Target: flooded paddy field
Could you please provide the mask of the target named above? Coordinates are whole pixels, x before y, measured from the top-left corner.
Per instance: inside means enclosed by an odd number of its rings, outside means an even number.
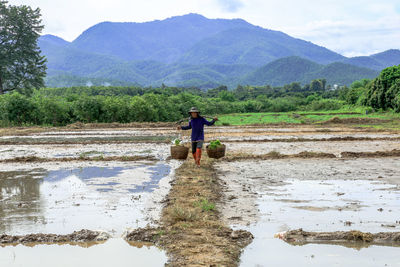
[[[144,244],[128,243],[122,239],[114,238],[100,244],[83,244],[79,246],[67,244],[60,245],[48,244],[39,245],[35,244],[0,247],[0,266],[14,267],[21,266],[37,267],[46,266],[58,266],[62,267],[79,266],[97,266],[101,267],[116,266],[120,267],[141,266],[163,266],[167,261],[167,256],[164,252],[155,247]]]
[[[206,140],[221,139],[227,146],[227,154],[263,155],[274,151],[288,156],[303,152],[330,153],[338,158],[308,158],[218,160],[208,162],[207,155],[203,155],[209,167],[201,172],[215,178],[222,187],[215,192],[210,188],[210,196],[217,211],[202,211],[193,217],[205,216],[208,223],[224,224],[236,230],[248,230],[254,237],[253,242],[245,248],[240,258],[239,266],[400,266],[400,248],[396,243],[379,246],[360,243],[292,245],[274,237],[275,233],[302,228],[306,231],[327,232],[356,230],[366,232],[400,232],[400,157],[379,157],[340,158],[342,152],[385,152],[400,149],[400,132],[366,129],[348,126],[303,126],[275,126],[211,127],[206,129]],[[110,235],[110,240],[95,243],[31,244],[16,244],[0,247],[0,266],[52,266],[58,261],[57,266],[101,266],[162,266],[174,259],[174,244],[168,244],[171,250],[162,250],[147,243],[128,243],[122,237],[126,231],[147,227],[159,227],[167,201],[174,203],[168,196],[174,186],[185,188],[183,184],[175,184],[175,172],[183,162],[168,159],[171,141],[178,137],[189,143],[189,132],[178,132],[172,126],[155,128],[63,129],[17,134],[3,134],[0,139],[0,235],[58,234],[62,235],[85,229],[102,231]],[[204,192],[202,178],[198,178],[190,155],[185,165],[189,169],[180,171],[184,181],[200,192]],[[169,235],[200,232],[210,238],[216,233],[206,233],[207,228],[191,230],[192,221],[185,221],[188,214],[182,213],[183,221]],[[184,255],[191,255],[190,251],[213,251],[208,243],[194,244],[199,238],[192,236],[193,246],[186,245]],[[188,201],[203,202],[202,197],[187,192]],[[37,157],[48,161],[19,161],[23,157]],[[133,156],[149,156],[148,160],[122,160]],[[229,240],[234,240],[231,233],[224,228]],[[202,258],[205,267],[207,254]],[[211,254],[209,260],[219,257]],[[116,160],[101,160],[108,157]],[[184,244],[192,242],[185,239]]]
[[[166,163],[142,163],[98,162],[94,163],[86,162],[69,162],[68,164],[62,163],[40,164],[2,164],[0,175],[0,195],[1,215],[0,219],[1,231],[11,234],[50,233],[64,234],[83,229],[99,229],[120,236],[127,228],[143,226],[158,220],[161,208],[160,203],[168,192],[170,178],[177,163],[172,162]]]
[[[83,229],[100,230],[111,236],[109,240],[101,242],[48,244],[34,243],[3,245],[0,249],[0,266],[109,266],[114,263],[118,266],[164,266],[168,259],[165,252],[149,244],[126,242],[122,237],[126,230],[157,224],[161,216],[162,202],[169,191],[174,171],[181,163],[173,160],[167,161],[169,146],[164,143],[171,141],[168,132],[160,134],[139,129],[118,131],[113,129],[104,131],[68,131],[35,133],[21,136],[2,136],[0,141],[6,141],[0,147],[0,160],[28,157],[36,157],[55,160],[50,162],[17,162],[0,164],[0,234],[10,235],[51,234],[64,235]],[[154,159],[150,161],[81,161],[81,157],[128,157],[131,156],[148,156]],[[69,162],[57,161],[65,158],[77,159]],[[15,144],[7,144],[8,140]]]
[[[225,185],[222,208],[223,218],[235,228],[249,230],[256,238],[245,250],[241,259],[241,266],[280,266],[284,265],[309,266],[319,266],[324,263],[333,266],[352,266],[361,263],[365,266],[400,266],[399,255],[400,247],[387,247],[371,246],[363,249],[364,244],[345,243],[341,246],[329,244],[310,244],[302,246],[293,246],[275,238],[275,233],[302,228],[307,231],[323,232],[356,230],[373,233],[391,231],[400,231],[400,158],[375,158],[350,160],[334,159],[315,160],[309,159],[296,159],[261,161],[243,161],[218,164],[218,173]]]

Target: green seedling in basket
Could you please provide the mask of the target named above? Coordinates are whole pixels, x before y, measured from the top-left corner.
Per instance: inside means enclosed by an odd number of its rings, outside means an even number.
[[[177,139],[175,139],[174,142],[175,145],[177,146],[181,145],[182,141],[183,140]]]
[[[215,141],[211,141],[209,147],[211,149],[215,149],[222,146],[222,142],[221,144],[220,140],[213,140]]]

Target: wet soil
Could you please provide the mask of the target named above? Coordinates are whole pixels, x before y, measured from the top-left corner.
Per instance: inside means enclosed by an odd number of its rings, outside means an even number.
[[[108,233],[83,229],[83,230],[73,232],[73,233],[65,235],[49,234],[31,234],[20,236],[17,235],[13,236],[4,234],[0,235],[0,244],[20,244],[33,243],[37,244],[42,243],[83,243],[97,241],[95,242],[102,241],[106,241],[111,237]]]
[[[201,207],[200,203],[207,201],[206,203],[214,203],[218,202],[221,196],[221,189],[219,180],[215,174],[215,170],[213,166],[213,160],[205,159],[201,168],[197,168],[191,161],[187,161],[180,167],[176,171],[176,175],[170,192],[167,197],[161,221],[161,227],[152,229],[153,228],[141,229],[128,232],[126,236],[126,240],[136,240],[140,241],[153,242],[165,249],[169,256],[171,266],[237,266],[242,249],[251,242],[253,238],[252,234],[244,230],[235,231],[231,229],[221,221],[219,209]]]
[[[26,162],[24,163],[32,162],[36,162],[40,163],[47,162],[60,162],[83,161],[104,161],[102,162],[113,161],[129,162],[140,161],[155,161],[156,159],[151,156],[110,156],[106,157],[102,156],[91,156],[93,157],[81,156],[76,158],[70,157],[45,158],[38,157],[34,156],[30,156],[11,158],[0,160],[0,163],[11,163]]]
[[[82,228],[93,229],[101,229],[115,236],[119,236],[129,227],[142,227],[148,224],[155,225],[160,218],[161,210],[161,203],[168,191],[174,170],[180,164],[174,161],[157,163],[151,162],[132,163],[128,162],[83,162],[12,163],[0,164],[0,232],[14,235],[36,233],[53,233],[60,234],[69,233]]]
[[[307,232],[300,229],[296,230],[292,230],[285,232],[277,234],[277,237],[291,244],[298,245],[298,244],[321,243],[327,243],[331,244],[349,242],[358,243],[358,245],[363,245],[359,243],[363,243],[368,246],[371,245],[387,245],[400,246],[400,232],[382,232],[373,234],[368,232],[352,231],[319,232]]]
[[[314,266],[333,265],[332,253],[341,257],[334,260],[341,266],[367,265],[371,262],[395,265],[393,261],[376,261],[376,254],[391,260],[399,251],[389,247],[382,251],[372,246],[363,257],[336,247],[310,244],[302,247],[289,245],[273,237],[274,233],[301,228],[316,232],[357,230],[374,233],[398,231],[400,191],[398,132],[394,131],[354,128],[343,123],[322,125],[242,127],[214,127],[207,130],[207,139],[220,139],[227,143],[228,155],[224,160],[211,160],[206,157],[201,168],[196,168],[191,157],[182,164],[172,160],[165,161],[171,139],[177,137],[188,140],[188,133],[178,133],[167,125],[73,125],[68,128],[19,129],[15,131],[1,131],[0,150],[0,228],[9,238],[40,233],[38,238],[46,239],[47,233],[64,235],[83,228],[101,229],[113,236],[120,236],[127,228],[131,228],[124,236],[127,241],[149,242],[165,250],[169,257],[169,266],[263,266],[267,261],[269,266],[309,266],[312,259]]]
[[[333,154],[339,158],[343,151],[352,152],[363,152],[390,151],[394,149],[400,150],[400,142],[398,141],[382,140],[380,141],[374,140],[368,141],[339,141],[317,142],[271,142],[267,144],[262,144],[254,142],[244,142],[228,143],[228,156],[232,153],[259,154],[267,154],[273,151],[288,155],[293,154],[297,154],[304,151],[320,153],[328,153]]]
[[[274,234],[300,228],[315,232],[340,231],[346,232],[352,230],[374,233],[398,231],[400,227],[398,216],[400,212],[398,204],[400,200],[400,182],[398,158],[359,158],[355,159],[296,159],[250,160],[227,162],[219,162],[217,166],[218,174],[224,185],[222,201],[222,219],[236,229],[244,229],[250,231],[256,239],[244,250],[240,266],[285,266],[296,264],[296,266],[318,266],[325,265],[353,266],[361,262],[366,266],[371,266],[371,262],[393,266],[397,266],[396,256],[399,252],[396,243],[388,240],[379,244],[385,246],[384,250],[376,248],[373,243],[367,244],[354,244],[344,240],[333,244],[354,248],[357,251],[348,251],[325,244],[330,242],[312,243],[301,248],[281,244],[279,240],[273,238]],[[368,247],[368,252],[356,253],[359,249]],[[289,252],[291,259],[285,257]],[[332,253],[338,257],[331,257]]]

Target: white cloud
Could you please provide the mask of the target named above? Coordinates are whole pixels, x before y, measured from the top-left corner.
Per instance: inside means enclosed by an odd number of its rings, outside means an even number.
[[[237,11],[245,5],[239,0],[217,0],[218,3],[221,7],[223,11],[232,12],[232,13]]]
[[[71,41],[77,37],[81,32],[93,25],[103,21],[123,21],[142,22],[190,13],[199,13],[211,18],[242,18],[253,24],[266,28],[282,31],[290,35],[310,41],[346,55],[365,55],[392,48],[400,48],[400,36],[399,32],[400,18],[400,6],[397,0],[337,0],[196,0],[90,0],[59,0],[55,1],[43,0],[8,0],[12,4],[25,4],[41,8],[45,25],[45,32],[57,35]]]

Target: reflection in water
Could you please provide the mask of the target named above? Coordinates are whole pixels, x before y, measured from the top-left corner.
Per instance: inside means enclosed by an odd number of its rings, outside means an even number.
[[[279,239],[273,238],[275,233],[292,229],[302,228],[308,231],[339,231],[358,230],[370,232],[396,231],[396,229],[384,229],[381,224],[395,223],[400,213],[400,191],[391,190],[392,185],[366,180],[328,180],[324,181],[312,180],[286,180],[287,184],[280,186],[270,186],[269,190],[258,193],[258,207],[261,216],[258,222],[249,226],[247,230],[253,233],[255,239],[245,250],[241,258],[241,267],[266,266],[355,266],[400,266],[399,255],[400,247],[376,246],[362,246],[358,243],[314,244],[298,245],[294,246]],[[274,195],[278,191],[285,195],[283,199]],[[345,221],[352,221],[351,227],[346,225]],[[384,211],[379,211],[381,207]]]
[[[11,246],[0,248],[0,266],[12,267],[17,266],[42,267],[51,267],[90,266],[103,267],[116,266],[121,267],[144,266],[164,266],[167,260],[165,253],[155,247],[135,247],[130,245],[122,239],[111,239],[103,244],[86,248],[69,245],[38,245],[34,247],[28,247],[21,245],[13,247]]]
[[[128,189],[128,191],[133,193],[144,192],[153,192],[158,186],[159,182],[162,178],[167,176],[170,172],[172,168],[168,165],[166,165],[159,164],[148,169],[151,171],[151,177],[150,175],[151,180],[140,185],[136,186],[132,189]]]
[[[16,227],[22,223],[24,224],[29,223],[33,224],[40,223],[45,223],[40,196],[40,185],[43,180],[44,179],[36,177],[43,175],[44,171],[39,169],[40,170],[17,172],[0,172],[0,232],[9,232],[11,226]]]
[[[117,176],[127,169],[132,169],[134,168],[120,167],[83,167],[85,168],[71,169],[62,169],[54,171],[49,171],[45,178],[46,181],[51,182],[55,182],[60,181],[68,177],[73,175],[77,176],[80,180],[87,180],[98,177],[108,178]]]
[[[64,234],[85,228],[104,230],[110,232],[119,233],[129,227],[145,226],[147,223],[145,219],[145,203],[150,199],[150,195],[158,186],[161,179],[170,173],[172,167],[160,163],[155,165],[135,164],[122,167],[91,167],[64,169],[49,171],[38,169],[30,171],[0,172],[0,233],[14,234],[41,233],[57,233]]]

